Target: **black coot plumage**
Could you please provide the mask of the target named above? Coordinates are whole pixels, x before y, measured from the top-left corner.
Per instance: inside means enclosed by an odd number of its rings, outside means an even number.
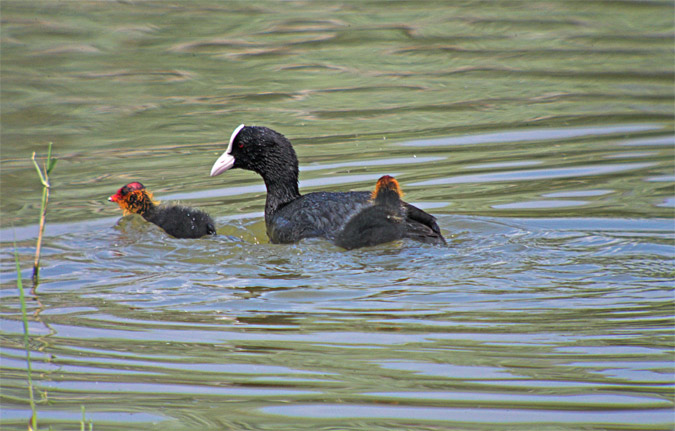
[[[197,238],[216,233],[215,224],[209,215],[202,211],[179,205],[160,205],[152,199],[152,195],[140,182],[132,182],[119,189],[117,193],[109,197],[108,201],[115,202],[124,210],[124,214],[135,213],[140,215],[146,220],[160,227],[167,233],[177,238]]]
[[[272,243],[289,243],[296,242],[304,238],[321,237],[334,241],[349,219],[374,204],[370,192],[319,192],[300,195],[298,187],[298,162],[296,154],[289,140],[281,134],[267,127],[246,126],[242,124],[233,131],[226,150],[213,165],[210,176],[219,175],[232,168],[239,168],[253,171],[262,176],[267,190],[265,209],[265,219],[268,237]],[[445,245],[445,241],[433,216],[405,202],[400,203],[406,210],[406,226],[425,225],[430,233],[428,242]]]
[[[439,244],[445,243],[440,235],[432,228],[434,221],[432,216],[401,201],[402,193],[396,178],[386,175],[379,179],[372,194],[373,204],[365,208],[351,217],[340,232],[335,237],[335,244],[346,249],[352,249],[380,244],[405,238],[410,238],[424,243]]]

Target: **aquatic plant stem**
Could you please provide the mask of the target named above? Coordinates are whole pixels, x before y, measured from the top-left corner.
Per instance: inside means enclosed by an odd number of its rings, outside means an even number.
[[[39,166],[35,159],[35,153],[33,151],[32,160],[43,186],[43,190],[41,206],[39,229],[39,233],[37,241],[35,258],[32,279],[34,292],[37,288],[37,285],[39,281],[39,264],[42,240],[44,231],[50,188],[49,174],[56,163],[56,159],[52,159],[52,142],[50,142],[48,148],[48,152],[46,161],[43,167],[43,171],[41,171]]]
[[[82,418],[80,422],[80,431],[85,431],[85,425],[88,424],[88,429],[89,431],[93,431],[93,422],[92,420],[86,421],[85,410],[85,406],[81,405]]]
[[[29,397],[29,401],[32,413],[29,423],[29,430],[37,431],[37,414],[35,405],[32,381],[32,371],[30,354],[29,333],[25,299],[18,254],[16,250],[16,242],[14,245],[14,249],[17,277],[17,285],[19,292],[19,297],[21,308],[24,333],[24,342],[26,351],[27,365],[27,374]]]
[[[41,246],[46,216],[46,206],[48,202],[49,194],[49,187],[45,187],[43,190],[41,213],[39,228],[39,233],[36,248],[36,253],[34,262],[32,280],[35,287],[38,283],[39,279],[39,263],[41,250]]]

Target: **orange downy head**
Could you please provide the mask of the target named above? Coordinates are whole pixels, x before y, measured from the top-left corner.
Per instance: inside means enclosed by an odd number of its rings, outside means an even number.
[[[372,199],[375,199],[381,191],[386,190],[393,191],[401,198],[403,195],[398,182],[395,178],[388,175],[384,175],[377,182],[376,186],[372,194]]]
[[[112,202],[116,202],[123,211],[125,216],[131,213],[137,213],[141,215],[153,206],[160,203],[154,200],[153,199],[153,194],[145,189],[145,188],[140,182],[132,182],[119,189],[116,194],[110,196],[108,200]]]

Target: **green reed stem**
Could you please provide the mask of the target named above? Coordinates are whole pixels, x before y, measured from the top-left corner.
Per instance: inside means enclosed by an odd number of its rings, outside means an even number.
[[[93,431],[93,422],[92,420],[86,421],[85,413],[85,409],[84,405],[81,405],[82,418],[80,422],[80,429],[81,431],[85,431],[85,424],[88,424],[88,429],[89,431]]]
[[[30,406],[32,411],[32,415],[29,424],[29,430],[37,430],[37,415],[34,398],[32,379],[32,371],[30,353],[29,334],[29,330],[25,299],[18,254],[15,242],[14,249],[17,277],[17,285],[19,292],[19,297],[21,308],[24,332],[24,342],[26,351],[27,365],[27,374],[29,397]]]
[[[39,279],[39,264],[42,241],[44,231],[50,188],[51,187],[49,175],[57,162],[57,159],[52,158],[52,143],[49,142],[47,158],[43,166],[43,170],[41,170],[35,158],[35,153],[33,151],[32,160],[37,172],[43,187],[43,192],[42,196],[40,217],[39,232],[36,248],[36,253],[34,262],[32,279],[34,288],[36,290]]]

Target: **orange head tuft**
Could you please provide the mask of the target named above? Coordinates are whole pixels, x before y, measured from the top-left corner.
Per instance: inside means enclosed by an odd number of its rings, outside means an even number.
[[[132,182],[119,189],[116,194],[109,197],[108,200],[112,202],[117,202],[122,200],[129,193],[136,190],[142,190],[146,188],[139,182]]]
[[[151,192],[148,192],[142,184],[138,182],[132,182],[119,189],[116,194],[110,196],[108,200],[112,202],[116,202],[124,212],[124,216],[131,213],[138,213],[142,215],[152,207],[158,204],[159,202],[153,200],[153,196]]]
[[[403,195],[403,193],[401,190],[398,182],[395,178],[388,175],[384,175],[377,182],[376,186],[372,194],[372,199],[376,199],[376,198],[381,192],[386,190],[395,192],[400,199]]]

